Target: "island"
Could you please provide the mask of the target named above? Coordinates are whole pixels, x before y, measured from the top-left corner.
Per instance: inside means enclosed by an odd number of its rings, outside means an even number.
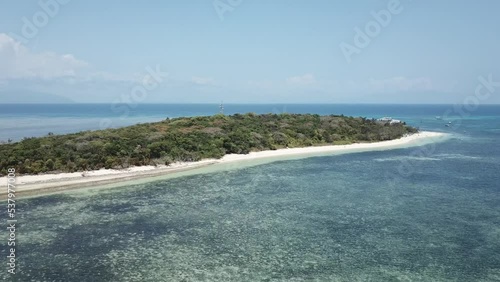
[[[294,114],[260,114],[249,113],[243,114],[170,118],[157,122],[140,124],[119,128],[83,132],[61,135],[49,134],[43,137],[25,138],[18,142],[0,145],[0,184],[4,182],[9,169],[16,169],[18,191],[25,194],[72,189],[100,185],[188,170],[217,163],[236,162],[252,159],[350,151],[382,150],[389,149],[422,139],[444,135],[436,132],[422,132],[402,121],[387,119],[373,119],[340,115]]]
[[[388,120],[377,120],[358,117],[339,116],[335,115],[323,116],[312,114],[249,114],[222,115],[175,118],[158,122],[142,124],[115,129],[82,132],[73,134],[57,135],[35,138],[26,138],[17,143],[0,145],[0,174],[5,177],[8,168],[13,167],[20,174],[36,174],[50,172],[69,172],[93,170],[104,168],[126,168],[130,166],[169,164],[175,162],[191,162],[213,158],[218,159],[227,154],[247,154],[254,151],[274,150],[284,148],[347,144],[362,142],[373,142],[396,139],[408,134],[416,133],[417,129],[402,122],[393,123]]]

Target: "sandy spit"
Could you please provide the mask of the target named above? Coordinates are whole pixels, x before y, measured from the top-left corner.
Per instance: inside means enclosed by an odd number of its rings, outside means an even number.
[[[444,133],[423,131],[416,134],[405,136],[399,139],[394,140],[370,143],[358,143],[346,145],[333,145],[273,150],[267,151],[253,152],[244,155],[234,154],[230,154],[226,155],[220,159],[208,159],[195,162],[189,162],[175,163],[168,166],[163,165],[155,166],[141,166],[124,169],[103,169],[83,172],[29,175],[16,176],[16,196],[31,195],[36,195],[81,188],[105,185],[139,179],[148,178],[187,171],[217,164],[224,164],[236,162],[249,161],[262,159],[277,160],[292,157],[308,157],[318,155],[338,154],[356,152],[385,150],[422,145],[431,142],[435,142],[446,139],[448,134]],[[7,193],[7,177],[0,177],[0,187],[5,187],[0,190],[0,198],[5,198]]]

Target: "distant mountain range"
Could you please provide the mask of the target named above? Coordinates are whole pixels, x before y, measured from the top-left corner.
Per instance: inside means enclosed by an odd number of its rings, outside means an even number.
[[[41,92],[28,91],[20,90],[15,90],[13,91],[0,91],[0,104],[11,103],[74,103],[76,102],[68,98],[53,94]]]

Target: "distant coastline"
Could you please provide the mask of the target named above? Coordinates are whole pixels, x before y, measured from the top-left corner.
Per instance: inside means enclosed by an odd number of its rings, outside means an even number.
[[[103,169],[84,172],[30,175],[18,176],[16,180],[17,196],[23,196],[40,195],[75,189],[95,187],[111,184],[121,184],[126,185],[127,181],[142,179],[146,180],[167,175],[174,177],[181,172],[190,171],[196,172],[196,170],[207,166],[257,160],[267,160],[272,161],[294,157],[310,157],[322,155],[350,153],[368,151],[377,151],[416,146],[445,139],[448,134],[436,132],[423,131],[397,139],[370,143],[358,143],[346,145],[331,145],[261,151],[247,154],[229,154],[219,159],[205,159],[193,162],[180,162],[169,165],[147,166],[138,166],[125,169]],[[1,177],[0,185],[6,186],[7,177]],[[5,191],[0,191],[0,198],[5,198]]]

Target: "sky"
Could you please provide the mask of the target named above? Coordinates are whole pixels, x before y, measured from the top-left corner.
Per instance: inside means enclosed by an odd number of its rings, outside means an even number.
[[[347,1],[319,0],[179,0],[175,1],[63,0],[17,1],[0,0],[0,102],[159,103],[315,103],[432,103],[449,104],[477,101],[486,104],[500,104],[500,1],[492,0],[369,0]],[[477,90],[479,86],[490,94],[478,96]]]

